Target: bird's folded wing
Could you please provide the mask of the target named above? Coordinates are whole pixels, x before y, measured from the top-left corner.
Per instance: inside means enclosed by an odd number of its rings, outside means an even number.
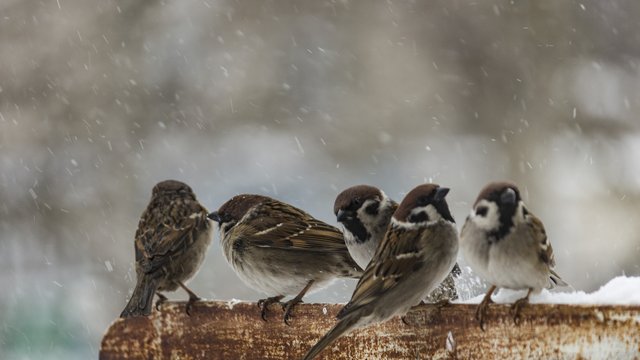
[[[177,223],[173,224],[164,222],[156,225],[155,228],[148,229],[144,232],[140,231],[136,235],[135,247],[136,249],[136,259],[145,273],[151,273],[166,265],[172,261],[172,257],[181,253],[195,242],[200,232],[206,224],[207,220],[207,212],[203,209],[194,209],[195,211],[189,216],[181,217]]]
[[[283,250],[302,251],[333,252],[347,253],[347,249],[341,232],[336,228],[316,219],[297,209],[277,202],[258,205],[248,219],[243,219],[233,230],[235,234],[242,234],[242,240],[249,242],[252,246],[275,248]]]
[[[540,219],[530,213],[528,216],[529,226],[532,236],[539,247],[538,252],[540,260],[547,265],[549,272],[549,278],[550,280],[548,288],[552,288],[556,286],[569,286],[569,284],[562,279],[553,269],[555,266],[555,261],[553,249],[548,239],[543,225]]]
[[[338,318],[342,318],[351,312],[376,300],[382,294],[387,292],[395,287],[405,279],[410,274],[424,266],[424,261],[418,237],[425,235],[429,230],[417,231],[408,231],[397,229],[390,229],[385,236],[358,283],[350,301],[338,314]]]
[[[543,224],[540,219],[533,215],[534,214],[529,214],[528,217],[529,227],[532,237],[535,241],[539,248],[539,256],[541,260],[551,268],[555,266],[555,261],[552,246],[548,240],[546,232]]]

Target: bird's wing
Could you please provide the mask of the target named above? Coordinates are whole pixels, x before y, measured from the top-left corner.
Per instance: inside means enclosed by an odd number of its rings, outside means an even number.
[[[538,245],[539,249],[539,256],[541,260],[551,268],[555,266],[554,256],[552,247],[549,241],[545,230],[542,221],[533,214],[529,213],[528,215],[529,230],[534,241]]]
[[[555,265],[555,261],[553,249],[547,237],[543,224],[539,218],[538,219],[535,215],[528,213],[529,228],[532,236],[536,244],[539,246],[538,251],[539,257],[542,262],[547,265],[549,272],[549,278],[550,280],[548,288],[552,288],[556,286],[569,286],[569,284],[562,279],[553,269]]]
[[[164,266],[171,261],[174,255],[182,253],[183,249],[189,247],[195,242],[200,231],[207,226],[207,210],[195,202],[187,202],[171,207],[167,212],[157,211],[143,214],[135,239],[136,260],[145,273],[151,273]]]
[[[278,201],[267,201],[256,206],[238,223],[232,231],[237,235],[243,235],[237,238],[247,242],[254,246],[294,251],[317,252],[331,252],[349,254],[341,232],[336,228],[312,217],[307,213]]]
[[[430,236],[431,230],[427,228],[420,231],[395,228],[391,226],[378,247],[372,259],[358,283],[350,301],[338,314],[338,318],[342,318],[351,312],[376,300],[380,295],[392,289],[404,280],[407,276],[423,267],[425,263],[420,238],[424,236]]]

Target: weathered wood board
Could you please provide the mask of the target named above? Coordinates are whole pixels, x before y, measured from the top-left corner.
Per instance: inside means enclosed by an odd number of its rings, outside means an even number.
[[[523,309],[521,325],[515,326],[511,317],[508,305],[491,305],[484,332],[474,319],[475,305],[454,304],[440,310],[428,305],[417,306],[406,318],[407,325],[398,318],[379,325],[355,331],[337,341],[320,355],[318,359],[438,359],[524,358],[543,359],[576,358],[599,359],[640,359],[640,306],[611,306],[531,305]],[[99,359],[299,359],[335,323],[335,316],[342,305],[301,304],[296,308],[290,326],[283,324],[281,307],[273,304],[266,322],[261,319],[256,303],[199,302],[195,305],[190,316],[184,313],[184,303],[172,303],[163,304],[161,311],[156,311],[148,318],[117,319],[108,329],[102,341]]]

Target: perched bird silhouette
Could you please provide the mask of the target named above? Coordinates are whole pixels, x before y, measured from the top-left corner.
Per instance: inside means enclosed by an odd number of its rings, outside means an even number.
[[[220,207],[218,211],[211,213],[209,218],[219,223],[220,235],[225,257],[241,280],[250,287],[271,296],[259,301],[262,318],[266,320],[267,307],[273,303],[279,303],[287,294],[296,296],[283,304],[284,320],[288,325],[293,307],[301,301],[305,294],[322,288],[338,278],[359,278],[363,271],[350,256],[341,233],[338,229],[314,218],[305,212],[289,204],[261,195],[244,194],[233,197]]]
[[[152,191],[151,200],[140,219],[134,242],[137,282],[131,298],[120,316],[124,318],[129,317],[150,315],[154,294],[158,294],[159,300],[156,307],[168,299],[159,291],[174,291],[180,286],[189,294],[189,300],[186,307],[187,314],[190,314],[192,304],[199,299],[197,295],[185,286],[185,282],[195,275],[203,261],[207,248],[211,241],[213,230],[212,224],[207,217],[207,211],[196,199],[195,195],[189,186],[181,182],[173,180],[167,180],[157,184]]]

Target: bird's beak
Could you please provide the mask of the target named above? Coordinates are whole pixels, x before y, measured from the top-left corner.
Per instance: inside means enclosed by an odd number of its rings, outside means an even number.
[[[353,216],[352,212],[340,209],[336,214],[338,223],[339,222],[343,222],[347,220],[350,220]]]
[[[516,200],[516,195],[515,191],[511,188],[507,188],[502,194],[500,198],[501,202],[504,204],[511,204],[511,205],[515,204]]]
[[[220,223],[221,219],[221,218],[218,212],[216,210],[208,215],[208,218],[217,222]]]
[[[438,187],[434,196],[434,200],[436,201],[440,201],[444,200],[444,199],[450,190],[449,188],[442,187]]]

